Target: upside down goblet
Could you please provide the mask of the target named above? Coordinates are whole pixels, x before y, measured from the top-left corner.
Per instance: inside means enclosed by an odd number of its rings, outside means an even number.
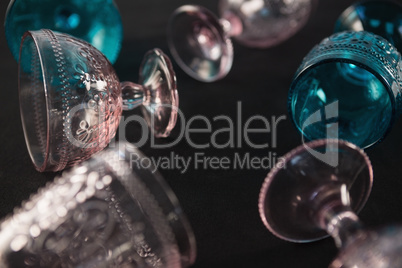
[[[116,61],[120,50],[123,34],[121,18],[118,10],[113,0],[92,0],[88,1],[70,0],[11,0],[7,10],[5,22],[5,32],[9,47],[15,59],[18,61],[21,38],[26,31],[31,30],[49,29],[69,34],[76,37],[84,40],[90,43],[98,49],[113,63]]]
[[[172,15],[168,25],[168,42],[172,55],[182,69],[189,75],[198,80],[205,82],[211,82],[224,78],[231,69],[233,58],[233,49],[230,37],[234,38],[245,46],[261,48],[265,48],[279,44],[290,37],[305,25],[316,1],[312,0],[275,1],[269,0],[243,0],[239,1],[229,0],[221,0],[219,6],[221,18],[217,18],[212,12],[201,6],[187,5],[178,8]]]
[[[30,156],[35,166],[38,171],[58,171],[88,158],[105,147],[115,135],[123,109],[130,110],[140,106],[146,122],[156,137],[167,137],[176,123],[178,100],[175,75],[169,58],[158,49],[154,49],[146,54],[140,68],[139,84],[128,82],[120,83],[110,63],[103,54],[86,42],[65,34],[53,32],[49,30],[27,32],[22,39],[19,67],[19,89],[21,114],[25,138]]]
[[[364,205],[370,193],[372,187],[373,175],[372,167],[366,154],[358,147],[348,142],[337,140],[316,140],[298,147],[285,155],[269,173],[262,186],[259,198],[259,212],[265,226],[276,236],[287,241],[304,243],[318,240],[331,235],[340,251],[337,258],[333,262],[331,267],[358,268],[401,267],[402,263],[402,228],[397,226],[389,226],[383,229],[371,230],[364,229],[356,214]]]
[[[337,138],[350,141],[362,148],[366,148],[382,140],[389,131],[393,123],[402,110],[401,104],[402,76],[402,61],[400,53],[388,41],[381,37],[365,31],[359,32],[341,32],[324,39],[320,44],[314,47],[304,59],[297,71],[290,87],[288,102],[289,112],[293,121],[297,128],[307,140],[312,140],[326,138]]]
[[[114,148],[103,151],[87,161],[63,173],[23,204],[21,208],[14,210],[14,214],[3,220],[0,225],[0,267],[80,267],[93,268],[122,267],[143,268],[147,267],[172,268],[185,268],[193,263],[196,255],[195,240],[192,230],[174,194],[160,175],[152,168],[131,164],[132,154],[139,160],[144,157],[140,151],[128,143],[119,143]]]
[[[386,0],[367,0],[363,1],[360,1],[352,5],[343,12],[335,23],[335,32],[339,32],[347,30],[352,31],[367,31],[373,33],[382,37],[389,41],[400,52],[402,52],[402,5],[394,1]]]

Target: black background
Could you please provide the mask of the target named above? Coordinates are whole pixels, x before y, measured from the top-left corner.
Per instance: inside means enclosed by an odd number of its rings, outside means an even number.
[[[263,225],[258,214],[257,203],[260,187],[269,170],[259,169],[197,169],[193,166],[182,175],[178,169],[165,169],[160,171],[175,192],[193,227],[197,239],[198,255],[194,268],[238,267],[326,267],[335,256],[336,249],[331,238],[308,244],[296,244],[283,241],[273,236]],[[246,48],[234,42],[235,57],[232,70],[226,78],[214,83],[203,83],[193,80],[175,65],[178,83],[181,110],[187,119],[195,115],[202,115],[212,120],[216,115],[227,115],[235,120],[237,103],[241,101],[244,121],[251,116],[259,114],[269,119],[273,116],[287,115],[286,103],[288,89],[295,71],[306,53],[323,38],[330,35],[337,16],[353,2],[349,0],[322,0],[306,27],[292,38],[276,47],[263,50]],[[32,193],[55,177],[55,173],[38,173],[32,165],[26,149],[19,113],[17,82],[17,65],[7,47],[3,28],[0,27],[0,36],[0,217],[4,217]],[[168,53],[165,30],[169,16],[175,8],[191,2],[180,0],[133,0],[127,1],[117,0],[123,21],[124,37],[121,53],[115,65],[115,69],[121,80],[137,81],[139,65],[145,52],[149,49],[159,47]],[[397,121],[388,137],[381,143],[367,151],[374,169],[374,186],[368,202],[360,214],[361,219],[369,226],[374,226],[402,221],[402,142],[400,138],[402,123]],[[241,148],[207,149],[201,150],[192,148],[183,138],[175,147],[167,149],[152,149],[149,142],[140,148],[148,157],[168,156],[172,150],[177,155],[194,157],[195,152],[203,152],[206,156],[231,157],[236,153],[260,157],[266,156],[270,152],[282,155],[301,143],[301,138],[288,118],[280,123],[277,131],[278,141],[276,148],[254,149],[246,145]],[[127,139],[132,142],[138,139],[139,127],[133,124],[126,129]],[[191,3],[202,5],[217,13],[217,1],[192,1]],[[270,143],[271,135],[252,135],[254,143]],[[198,143],[209,142],[210,134],[191,135],[191,139]],[[0,13],[5,14],[7,2],[2,0],[0,4]],[[166,142],[171,141],[178,133],[180,124]],[[212,125],[213,132],[223,127],[216,123]],[[228,140],[222,135],[222,143]]]

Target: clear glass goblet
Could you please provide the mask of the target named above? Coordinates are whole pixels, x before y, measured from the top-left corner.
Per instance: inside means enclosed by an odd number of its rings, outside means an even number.
[[[230,37],[234,38],[242,44],[249,47],[266,48],[279,44],[293,35],[304,26],[308,19],[316,0],[292,0],[288,1],[280,0],[222,0],[218,2],[221,18],[216,17],[212,12],[201,6],[187,5],[178,8],[172,15],[168,25],[168,42],[172,55],[182,69],[189,75],[198,80],[205,82],[211,82],[224,78],[231,69],[233,58],[233,49]]]
[[[119,53],[123,36],[122,22],[120,14],[113,0],[92,0],[88,1],[70,0],[11,0],[6,13],[5,26],[5,32],[8,45],[15,59],[18,61],[21,38],[26,31],[31,30],[49,29],[69,34],[76,37],[84,40],[90,43],[98,49],[108,58],[111,63],[115,62]]]
[[[335,32],[339,32],[348,30],[351,31],[367,31],[373,33],[382,37],[389,41],[400,52],[402,52],[402,6],[400,2],[385,0],[364,0],[356,3],[352,5],[343,12],[335,23]]]
[[[303,60],[297,71],[290,87],[288,102],[289,113],[295,125],[307,140],[313,140],[325,138],[337,138],[349,141],[363,148],[367,148],[383,139],[402,110],[401,104],[402,80],[402,61],[401,54],[386,39],[368,32],[363,31],[359,32],[341,32],[324,39],[321,43],[314,47]]]
[[[141,107],[146,122],[156,137],[167,137],[176,123],[178,106],[178,95],[176,85],[176,78],[169,58],[158,49],[151,50],[146,54],[140,68],[139,84],[128,82],[120,83],[111,64],[101,52],[86,42],[65,34],[53,32],[49,30],[27,32],[22,39],[19,67],[19,89],[21,114],[26,143],[32,160],[38,171],[58,171],[82,161],[106,147],[115,134],[118,127],[122,111]],[[143,129],[148,130],[145,123]]]
[[[0,267],[84,267],[88,268],[113,267],[135,267],[184,268],[190,266],[195,260],[196,252],[195,239],[191,228],[174,194],[160,175],[152,166],[143,167],[132,163],[133,156],[140,161],[144,157],[138,149],[127,143],[119,143],[114,148],[103,151],[87,161],[67,171],[33,195],[9,216],[0,223]]]
[[[259,197],[259,212],[265,226],[276,236],[287,241],[304,243],[319,240],[329,235],[333,237],[340,252],[330,267],[358,268],[401,267],[402,263],[401,253],[402,249],[402,228],[397,226],[390,226],[382,229],[372,230],[364,229],[357,215],[366,202],[372,188],[373,176],[372,166],[366,154],[358,147],[350,143],[339,140],[316,140],[298,147],[284,156],[270,172],[264,182]]]

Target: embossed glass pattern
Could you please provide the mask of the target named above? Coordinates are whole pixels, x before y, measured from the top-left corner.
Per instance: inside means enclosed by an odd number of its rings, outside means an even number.
[[[357,268],[401,267],[402,263],[401,253],[402,249],[402,226],[390,226],[373,230],[365,229],[356,214],[364,205],[371,191],[373,176],[372,168],[368,157],[361,149],[350,143],[337,140],[316,140],[298,147],[285,155],[269,173],[262,186],[259,199],[259,209],[261,218],[265,225],[273,234],[282,239],[294,242],[310,242],[331,235],[340,251],[337,258],[333,261],[330,267]]]
[[[145,120],[156,137],[167,137],[176,122],[178,99],[175,76],[170,60],[158,49],[152,50],[146,54],[140,69],[140,85],[129,82],[120,83],[111,65],[103,54],[86,42],[65,34],[58,33],[47,30],[27,32],[22,40],[19,68],[19,85],[20,105],[22,120],[26,142],[32,160],[37,170],[42,171],[58,171],[82,161],[104,148],[115,135],[123,109],[130,110],[142,106]]]
[[[373,33],[382,37],[389,41],[400,52],[402,52],[402,6],[400,2],[385,0],[364,0],[366,1],[361,1],[354,4],[345,10],[338,19],[335,25],[335,32],[339,32],[347,30],[354,31],[367,31]]]
[[[115,148],[106,150],[87,161],[56,177],[54,182],[41,189],[12,214],[0,223],[0,267],[84,267],[88,268],[113,267],[133,267],[186,268],[194,262],[196,253],[195,240],[190,226],[174,194],[158,173],[154,173],[153,167],[146,168],[130,164],[133,155],[140,160],[144,157],[139,150],[128,144],[119,143]]]
[[[9,47],[15,59],[18,61],[21,39],[24,33],[29,30],[51,29],[56,31],[63,32],[84,40],[90,43],[98,49],[113,63],[116,61],[119,53],[123,36],[123,32],[121,18],[118,10],[113,0],[93,0],[89,1],[75,0],[11,0],[8,7],[5,22],[5,32]]]
[[[301,64],[290,87],[288,103],[289,113],[298,130],[309,140],[324,138],[338,138],[347,140],[363,148],[369,147],[382,139],[389,130],[397,115],[401,110],[402,68],[402,61],[400,53],[386,40],[379,36],[364,31],[362,32],[345,32],[337,33],[325,39],[311,50]]]
[[[172,14],[168,27],[168,38],[169,46],[173,56],[182,69],[193,78],[206,82],[216,81],[226,76],[231,69],[233,58],[233,49],[230,37],[234,38],[242,44],[250,47],[265,48],[279,44],[293,35],[305,25],[314,6],[316,0],[293,0],[289,1],[261,0],[221,0],[219,6],[221,18],[217,18],[212,12],[200,6],[188,5],[180,7]]]

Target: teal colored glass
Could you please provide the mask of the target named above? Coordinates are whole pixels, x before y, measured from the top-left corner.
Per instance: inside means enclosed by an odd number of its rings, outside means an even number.
[[[400,53],[402,50],[402,4],[393,1],[377,0],[367,0],[358,2],[346,9],[339,17],[335,25],[335,32],[339,32],[347,30],[356,31],[367,31],[383,37],[395,46]]]
[[[11,0],[7,10],[5,22],[5,32],[8,45],[15,59],[18,61],[19,57],[19,50],[22,36],[26,31],[31,30],[49,29],[65,33],[84,40],[91,44],[103,53],[111,63],[115,62],[120,51],[123,34],[122,23],[120,14],[113,0],[91,0],[87,1],[77,0]]]
[[[362,31],[360,32],[341,32],[324,39],[321,43],[314,47],[304,59],[295,76],[290,88],[288,103],[289,112],[292,119],[297,128],[307,140],[314,140],[324,138],[337,138],[347,140],[361,147],[366,148],[380,141],[390,129],[395,119],[402,109],[402,100],[401,96],[402,84],[402,62],[400,54],[393,45],[383,38],[368,32]]]

